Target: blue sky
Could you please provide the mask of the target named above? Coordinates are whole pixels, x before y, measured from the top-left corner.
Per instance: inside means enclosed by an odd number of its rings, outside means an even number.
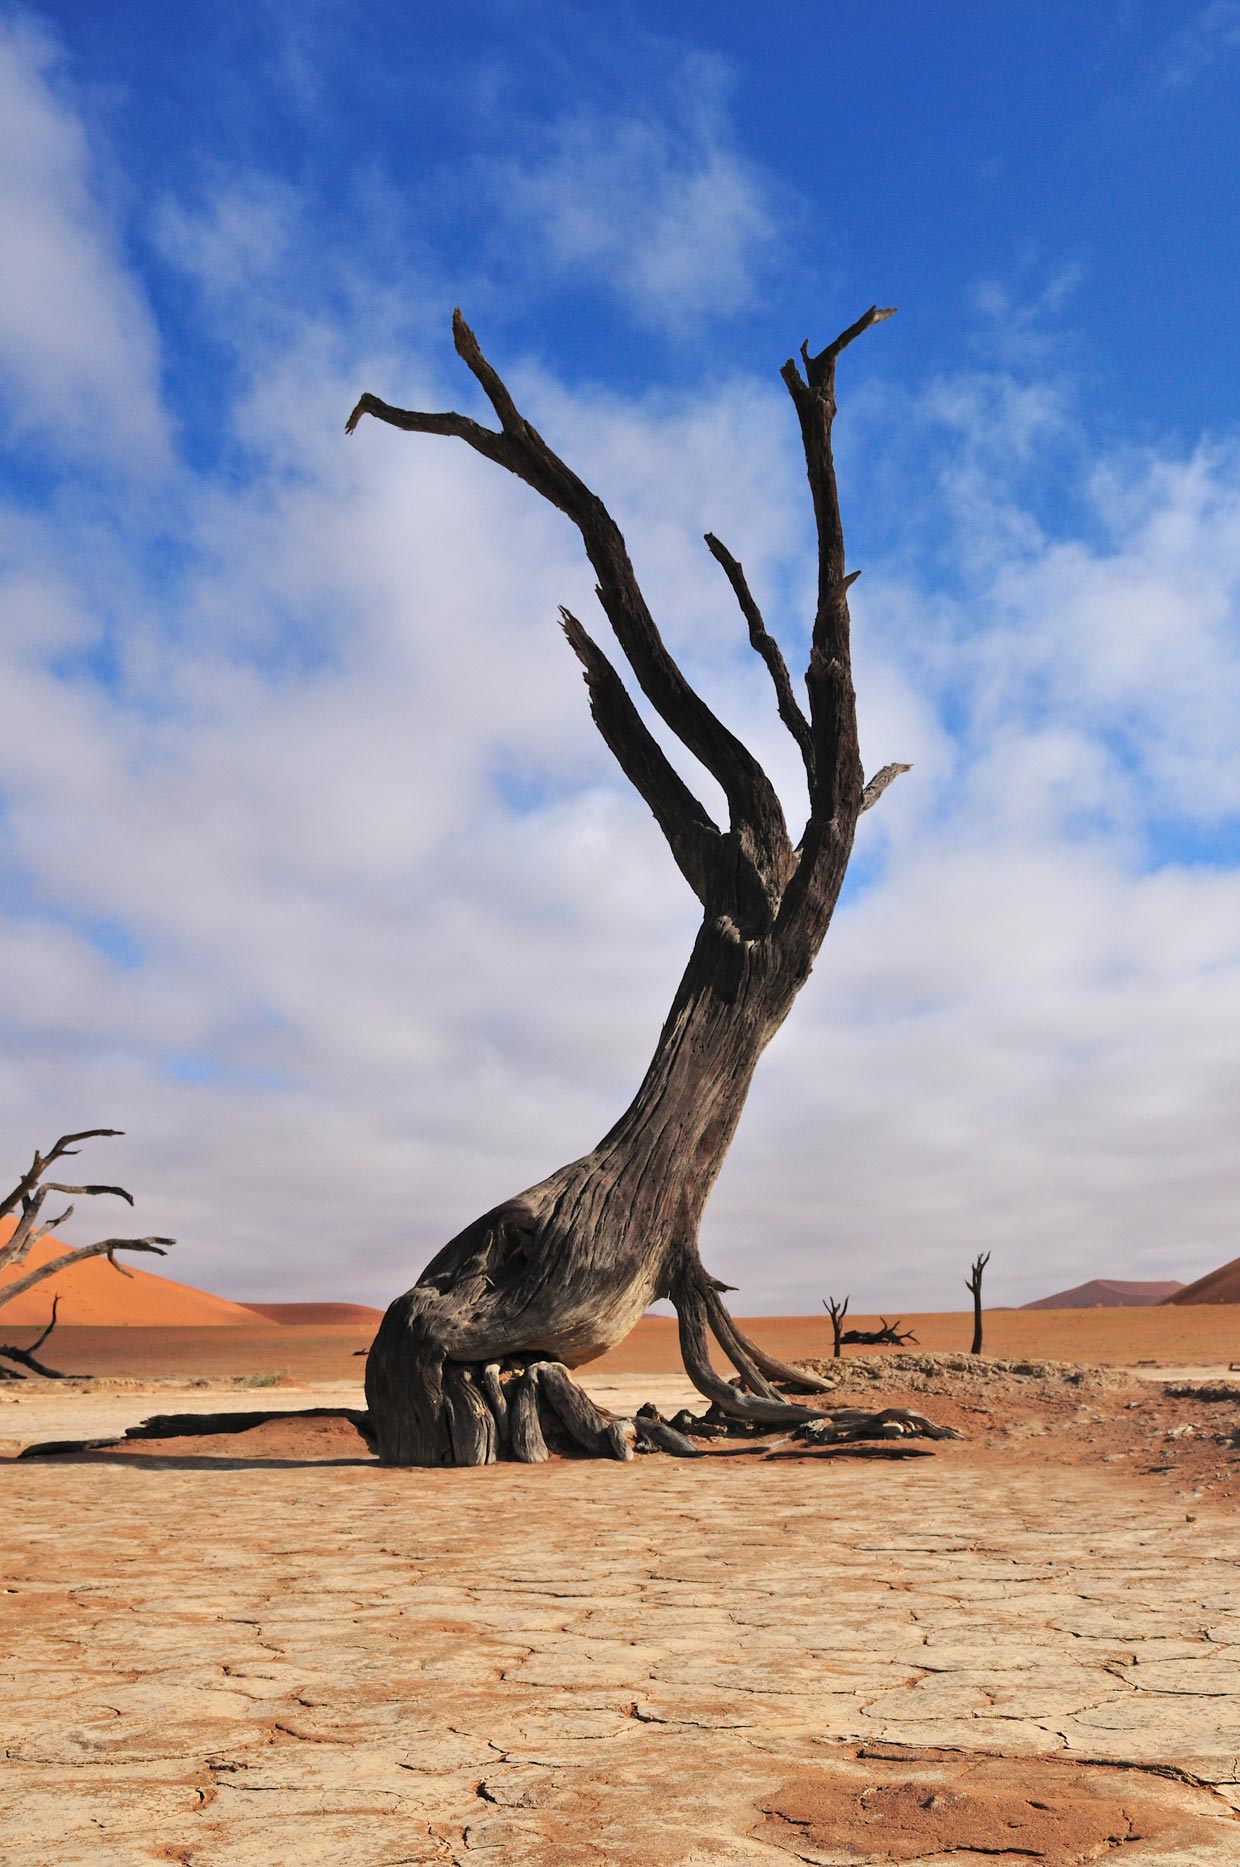
[[[451,444],[341,426],[362,386],[411,405],[475,407],[447,333],[459,302],[537,422],[614,505],[668,638],[712,700],[767,758],[795,813],[798,775],[699,537],[710,526],[744,559],[793,660],[804,654],[811,570],[801,472],[778,364],[879,301],[901,311],[848,356],[839,433],[867,764],[910,758],[916,768],[866,822],[846,900],[811,985],[768,1057],[708,1221],[707,1254],[750,1310],[803,1309],[848,1287],[855,1309],[955,1306],[966,1260],[991,1248],[994,1299],[1017,1302],[1090,1275],[1192,1277],[1235,1253],[1240,912],[1240,413],[1236,410],[1240,0],[1102,5],[849,2],[824,8],[291,5],[0,8],[0,228],[16,285],[0,305],[0,652],[10,714],[0,751],[0,1107],[16,1156],[67,1125],[113,1124],[149,1229],[179,1233],[178,1274],[234,1295],[389,1298],[465,1219],[592,1144],[640,1075],[693,930],[692,901],[594,736],[553,620],[558,602],[589,606],[589,579],[561,522]]]

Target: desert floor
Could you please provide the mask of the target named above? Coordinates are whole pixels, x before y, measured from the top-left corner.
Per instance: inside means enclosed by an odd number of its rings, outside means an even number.
[[[806,1456],[745,1446],[690,1462],[648,1456],[625,1465],[570,1459],[465,1472],[382,1471],[347,1421],[297,1419],[299,1408],[359,1405],[357,1331],[248,1330],[57,1332],[58,1366],[96,1365],[97,1384],[17,1382],[0,1387],[0,1503],[6,1744],[0,1855],[10,1867],[181,1861],[195,1867],[418,1862],[703,1867],[796,1861],[1007,1867],[1104,1859],[1233,1865],[1240,1857],[1240,1406],[1235,1308],[1203,1315],[1093,1312],[1060,1328],[1060,1351],[1094,1341],[1110,1369],[1037,1367],[1052,1336],[1000,1338],[1001,1312],[987,1319],[995,1359],[855,1356],[836,1368],[839,1401],[913,1405],[969,1435],[906,1457],[889,1445]],[[606,1405],[689,1402],[664,1324],[649,1324],[586,1380]],[[288,1413],[238,1438],[206,1433],[30,1461],[12,1455],[39,1440],[113,1437],[148,1415],[253,1407]],[[955,1350],[968,1329],[959,1319],[920,1319],[923,1348],[939,1320]],[[791,1354],[798,1324],[753,1323]],[[811,1322],[800,1351],[823,1353],[823,1325]],[[1053,1329],[1055,1313],[1033,1313],[1022,1327]]]

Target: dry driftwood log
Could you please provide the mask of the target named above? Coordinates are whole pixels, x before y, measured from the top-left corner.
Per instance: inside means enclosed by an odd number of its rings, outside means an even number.
[[[888,764],[866,783],[860,760],[850,657],[849,585],[832,453],[836,363],[847,346],[892,313],[875,306],[815,356],[807,346],[781,369],[799,423],[818,536],[818,589],[803,707],[738,561],[712,533],[706,541],[738,601],[752,644],[771,675],[778,714],[799,746],[809,794],[806,826],[794,844],[773,786],[758,761],[697,694],[663,642],[638,583],[623,537],[606,507],[525,418],[458,311],[454,317],[455,347],[495,411],[496,428],[457,413],[408,412],[365,393],[347,420],[348,433],[367,415],[414,434],[455,437],[520,479],[575,524],[596,577],[598,599],[634,678],[658,717],[717,781],[728,802],[728,821],[718,825],[673,766],[641,718],[615,667],[575,615],[562,611],[564,633],[583,670],[594,720],[610,750],[657,820],[680,872],[703,906],[701,927],[648,1070],[630,1106],[595,1148],[473,1221],[438,1253],[411,1288],[388,1308],[367,1361],[366,1392],[380,1458],[393,1465],[475,1464],[503,1456],[536,1460],[557,1432],[590,1451],[625,1458],[655,1423],[604,1422],[567,1373],[622,1339],[654,1299],[669,1296],[678,1311],[683,1362],[695,1385],[726,1415],[772,1428],[818,1417],[787,1398],[780,1386],[811,1392],[823,1384],[767,1353],[737,1329],[697,1252],[700,1217],[738,1122],[757,1060],[791,1008],[825,937],[847,868],[858,818],[908,766]],[[738,1387],[716,1374],[707,1355],[711,1335],[739,1373]]]
[[[36,1150],[30,1168],[0,1205],[0,1219],[18,1214],[14,1230],[0,1246],[0,1274],[25,1264],[34,1246],[70,1218],[74,1210],[72,1203],[52,1219],[41,1219],[42,1209],[49,1193],[85,1196],[114,1195],[133,1205],[132,1196],[120,1186],[96,1184],[72,1185],[43,1179],[49,1168],[59,1159],[76,1156],[81,1150],[74,1144],[94,1138],[115,1138],[121,1130],[89,1130],[61,1136],[45,1155]],[[75,1263],[105,1255],[114,1268],[124,1276],[132,1275],[117,1261],[116,1252],[131,1251],[164,1255],[176,1242],[168,1237],[109,1238],[69,1250],[24,1274],[0,1283],[0,1307]],[[66,1378],[34,1359],[34,1351],[46,1341],[56,1324],[58,1301],[54,1299],[50,1321],[36,1341],[24,1349],[0,1344],[0,1356],[49,1378]],[[0,1373],[5,1378],[25,1378],[5,1368]]]

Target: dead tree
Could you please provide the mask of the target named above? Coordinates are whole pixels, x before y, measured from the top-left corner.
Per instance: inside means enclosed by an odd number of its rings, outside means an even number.
[[[981,1294],[983,1272],[989,1261],[990,1252],[978,1256],[973,1263],[966,1285],[973,1297],[974,1325],[971,1353],[978,1356],[982,1353],[983,1339],[983,1323]]]
[[[880,1327],[873,1330],[851,1330],[843,1332],[842,1343],[849,1345],[886,1346],[902,1346],[907,1343],[916,1343],[918,1339],[912,1331],[901,1332],[900,1319],[893,1323],[888,1322],[886,1318],[880,1318]]]
[[[833,1358],[840,1358],[842,1351],[842,1328],[843,1320],[847,1313],[850,1299],[847,1295],[841,1304],[834,1298],[825,1301],[824,1306],[828,1311],[832,1322],[833,1332]]]
[[[71,1265],[102,1255],[124,1276],[130,1276],[114,1255],[120,1251],[148,1252],[163,1255],[176,1241],[166,1237],[108,1238],[89,1245],[69,1249],[25,1273],[11,1278],[6,1274],[23,1266],[36,1244],[69,1219],[75,1208],[71,1205],[50,1220],[40,1218],[49,1193],[96,1196],[115,1195],[133,1206],[133,1198],[123,1187],[97,1184],[74,1185],[45,1181],[44,1175],[57,1160],[76,1156],[80,1150],[73,1144],[94,1138],[112,1138],[122,1131],[92,1130],[62,1136],[46,1154],[36,1151],[30,1168],[7,1197],[0,1201],[0,1221],[18,1214],[12,1231],[0,1245],[0,1308]],[[36,1341],[25,1349],[0,1345],[0,1356],[50,1378],[64,1378],[34,1359],[34,1352],[47,1340],[57,1321],[58,1299],[53,1300],[51,1319]],[[5,1378],[24,1378],[9,1370],[4,1370]]]
[[[545,1455],[545,1429],[565,1431],[588,1452],[627,1457],[640,1430],[594,1409],[567,1373],[622,1339],[654,1299],[669,1296],[678,1313],[683,1363],[698,1389],[731,1418],[792,1426],[809,1412],[785,1399],[778,1384],[813,1392],[814,1379],[773,1357],[738,1331],[698,1253],[699,1220],[738,1122],[757,1061],[810,973],[839,896],[859,817],[907,765],[887,765],[866,784],[860,760],[850,656],[849,584],[832,454],[836,364],[845,348],[891,312],[874,307],[815,356],[806,346],[781,369],[799,423],[818,537],[818,587],[803,707],[739,564],[713,534],[705,542],[725,574],[805,767],[809,814],[794,844],[773,785],[761,765],[696,692],[664,644],[640,588],[623,537],[607,508],[525,418],[458,311],[453,317],[455,348],[492,405],[497,428],[460,414],[406,411],[365,393],[348,419],[349,433],[366,414],[414,434],[454,437],[520,479],[575,524],[596,577],[598,599],[633,676],[654,711],[721,787],[728,805],[727,824],[716,824],[645,726],[615,667],[576,616],[562,610],[564,634],[582,666],[593,717],[604,740],[660,826],[680,873],[703,907],[701,926],[648,1070],[630,1106],[594,1149],[474,1220],[434,1257],[414,1286],[388,1308],[368,1358],[366,1392],[380,1458],[394,1465],[479,1464],[503,1455],[532,1460]],[[739,1388],[714,1371],[707,1349],[711,1334],[739,1373]]]

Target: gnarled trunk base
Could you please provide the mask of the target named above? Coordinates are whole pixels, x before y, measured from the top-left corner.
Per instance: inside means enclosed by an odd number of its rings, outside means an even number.
[[[647,1407],[631,1418],[617,1418],[597,1406],[572,1379],[569,1369],[547,1344],[545,1332],[537,1347],[467,1360],[462,1339],[462,1307],[456,1293],[418,1285],[389,1306],[368,1356],[366,1386],[369,1425],[378,1456],[385,1464],[401,1466],[483,1465],[503,1459],[540,1463],[551,1448],[625,1460],[640,1448],[693,1457],[698,1448]],[[787,1397],[781,1387],[801,1394],[830,1391],[830,1384],[766,1353],[739,1330],[694,1252],[683,1251],[669,1292],[679,1317],[682,1354],[688,1375],[719,1416],[758,1429],[805,1426],[822,1417],[814,1410]],[[737,1370],[734,1382],[721,1377],[710,1361],[711,1335]],[[519,1313],[520,1303],[500,1306]]]

